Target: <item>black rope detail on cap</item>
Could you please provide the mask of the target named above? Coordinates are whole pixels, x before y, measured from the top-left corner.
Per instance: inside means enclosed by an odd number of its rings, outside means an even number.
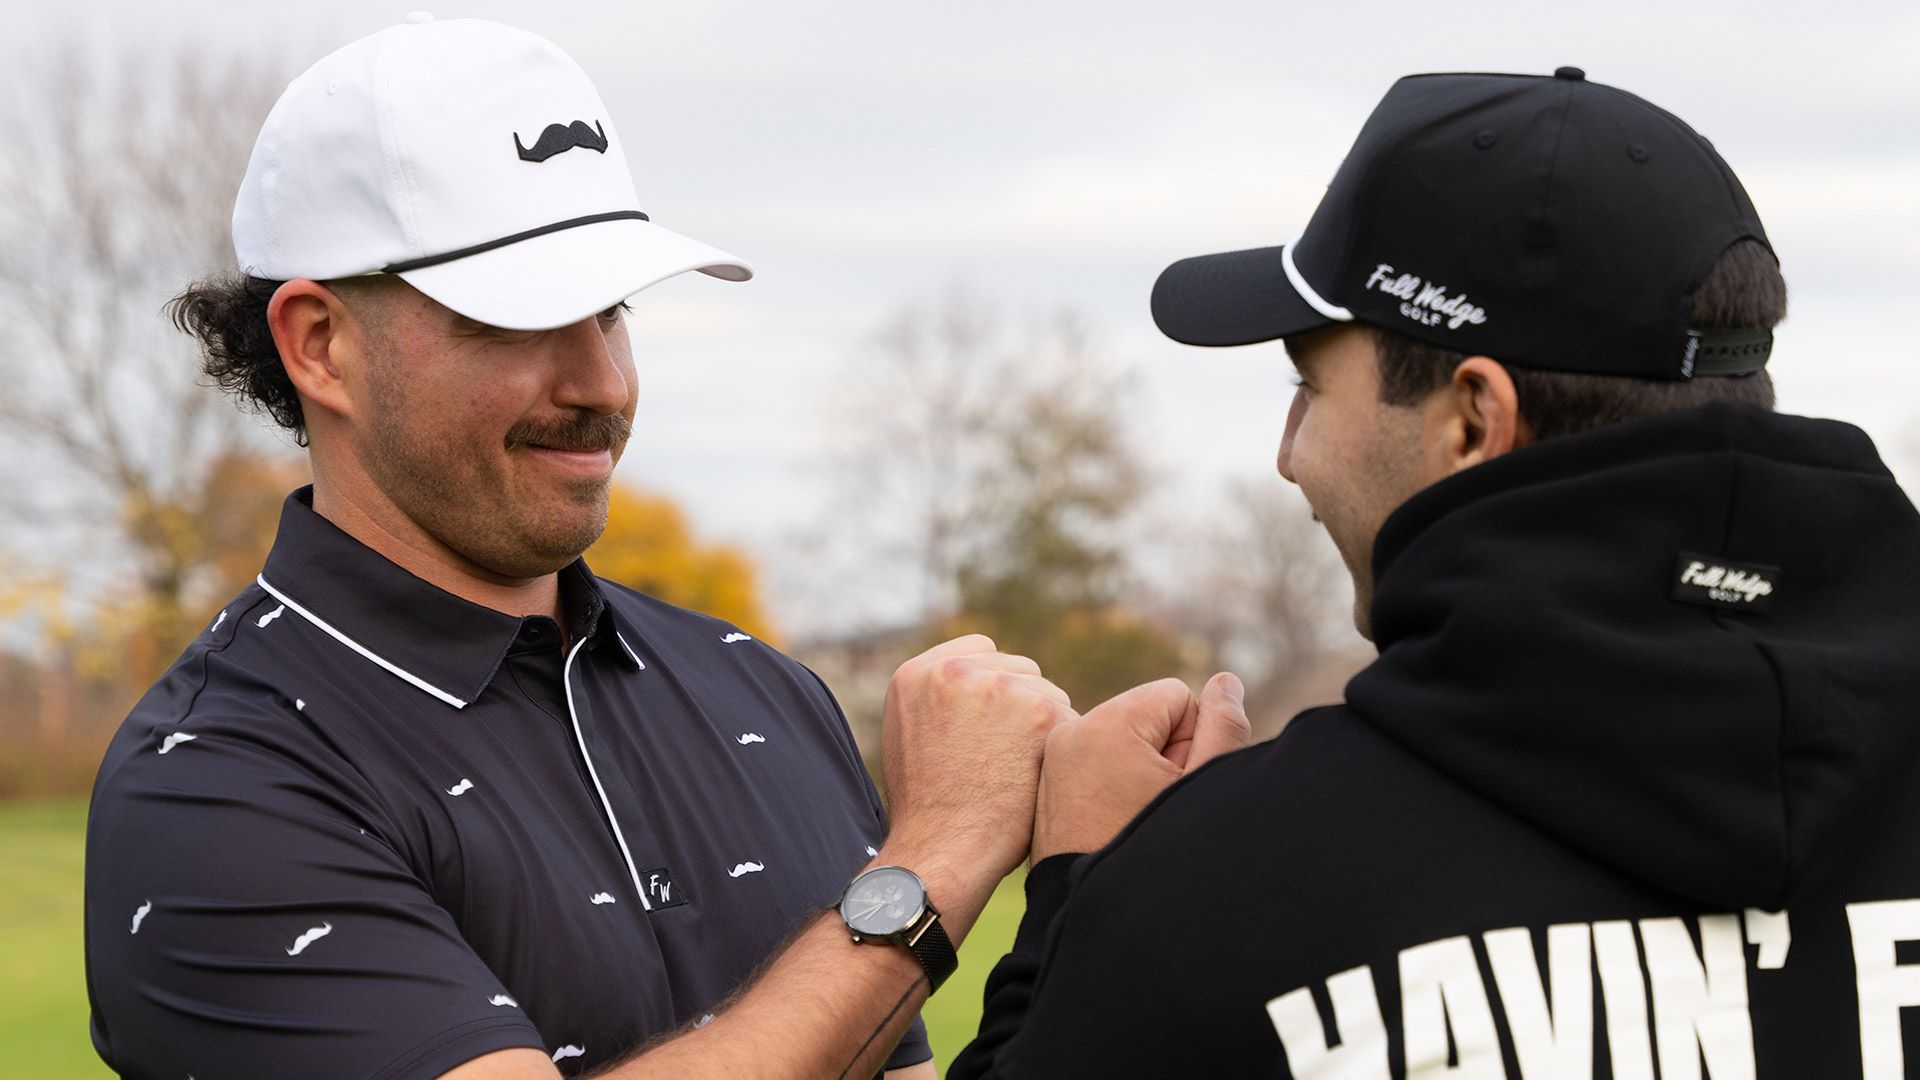
[[[1761,371],[1769,359],[1774,340],[1772,330],[1768,328],[1744,328],[1746,329],[1711,331],[1689,330],[1687,352],[1682,365],[1681,378],[1749,375]]]
[[[636,210],[622,210],[568,219],[460,249],[436,255],[391,264],[382,268],[382,272],[395,274],[457,260],[550,233],[601,222],[626,219],[651,220],[646,213]]]

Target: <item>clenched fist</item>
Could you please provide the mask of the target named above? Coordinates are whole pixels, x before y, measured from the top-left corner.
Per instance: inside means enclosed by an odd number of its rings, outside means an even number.
[[[975,634],[941,644],[900,666],[888,687],[883,721],[882,756],[892,826],[883,859],[895,859],[927,878],[931,897],[954,922],[970,922],[974,900],[982,905],[995,884],[1025,858],[1032,833],[1041,757],[1049,734],[1060,722],[1074,718],[1067,694],[1045,679],[1032,659],[999,653],[989,638]]]
[[[1166,679],[1131,689],[1053,731],[1046,748],[1032,849],[1034,862],[1055,854],[1092,851],[1105,845],[1169,784],[1219,754],[1248,745],[1252,730],[1244,708],[1244,688],[1236,676],[1223,672],[1209,681],[1198,700],[1178,679]]]

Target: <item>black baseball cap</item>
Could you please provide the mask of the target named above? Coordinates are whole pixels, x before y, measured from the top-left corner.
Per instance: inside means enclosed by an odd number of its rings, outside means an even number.
[[[1150,302],[1155,322],[1168,337],[1192,345],[1223,346],[1274,340],[1342,322],[1359,321],[1452,349],[1528,368],[1674,379],[1751,373],[1763,367],[1773,342],[1768,328],[1702,331],[1690,327],[1687,297],[1734,242],[1768,240],[1745,189],[1709,142],[1681,120],[1631,93],[1588,81],[1580,68],[1562,67],[1552,76],[1459,73],[1414,75],[1398,80],[1371,114],[1299,239],[1289,244],[1183,259],[1164,270]]]

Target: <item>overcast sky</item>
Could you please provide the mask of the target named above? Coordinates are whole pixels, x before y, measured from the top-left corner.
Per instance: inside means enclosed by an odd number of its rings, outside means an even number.
[[[690,274],[644,294],[636,318],[643,402],[622,478],[684,498],[703,530],[771,548],[820,501],[820,450],[829,434],[817,403],[843,360],[888,310],[961,282],[1017,311],[1071,305],[1084,314],[1116,360],[1142,373],[1142,430],[1157,433],[1173,497],[1213,495],[1224,477],[1268,475],[1290,388],[1279,345],[1202,352],[1161,339],[1147,315],[1147,290],[1163,265],[1185,255],[1286,241],[1301,227],[1366,114],[1396,76],[1429,69],[1546,72],[1568,63],[1671,109],[1713,140],[1747,185],[1781,257],[1794,297],[1772,364],[1785,410],[1860,422],[1912,483],[1920,395],[1920,3],[1862,3],[1346,3],[1103,2],[442,4],[437,15],[491,17],[542,33],[572,53],[595,79],[627,145],[645,207],[660,222],[749,258],[760,277],[736,286]],[[210,56],[265,47],[301,65],[422,5],[365,2],[294,5],[112,2],[42,4],[10,24],[9,62],[63,35],[190,47]]]

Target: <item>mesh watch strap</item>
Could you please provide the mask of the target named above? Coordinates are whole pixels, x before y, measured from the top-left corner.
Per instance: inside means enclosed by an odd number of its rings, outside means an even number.
[[[925,970],[930,984],[929,994],[935,993],[958,966],[957,952],[939,920],[938,913],[929,909],[931,917],[925,929],[907,945]]]

